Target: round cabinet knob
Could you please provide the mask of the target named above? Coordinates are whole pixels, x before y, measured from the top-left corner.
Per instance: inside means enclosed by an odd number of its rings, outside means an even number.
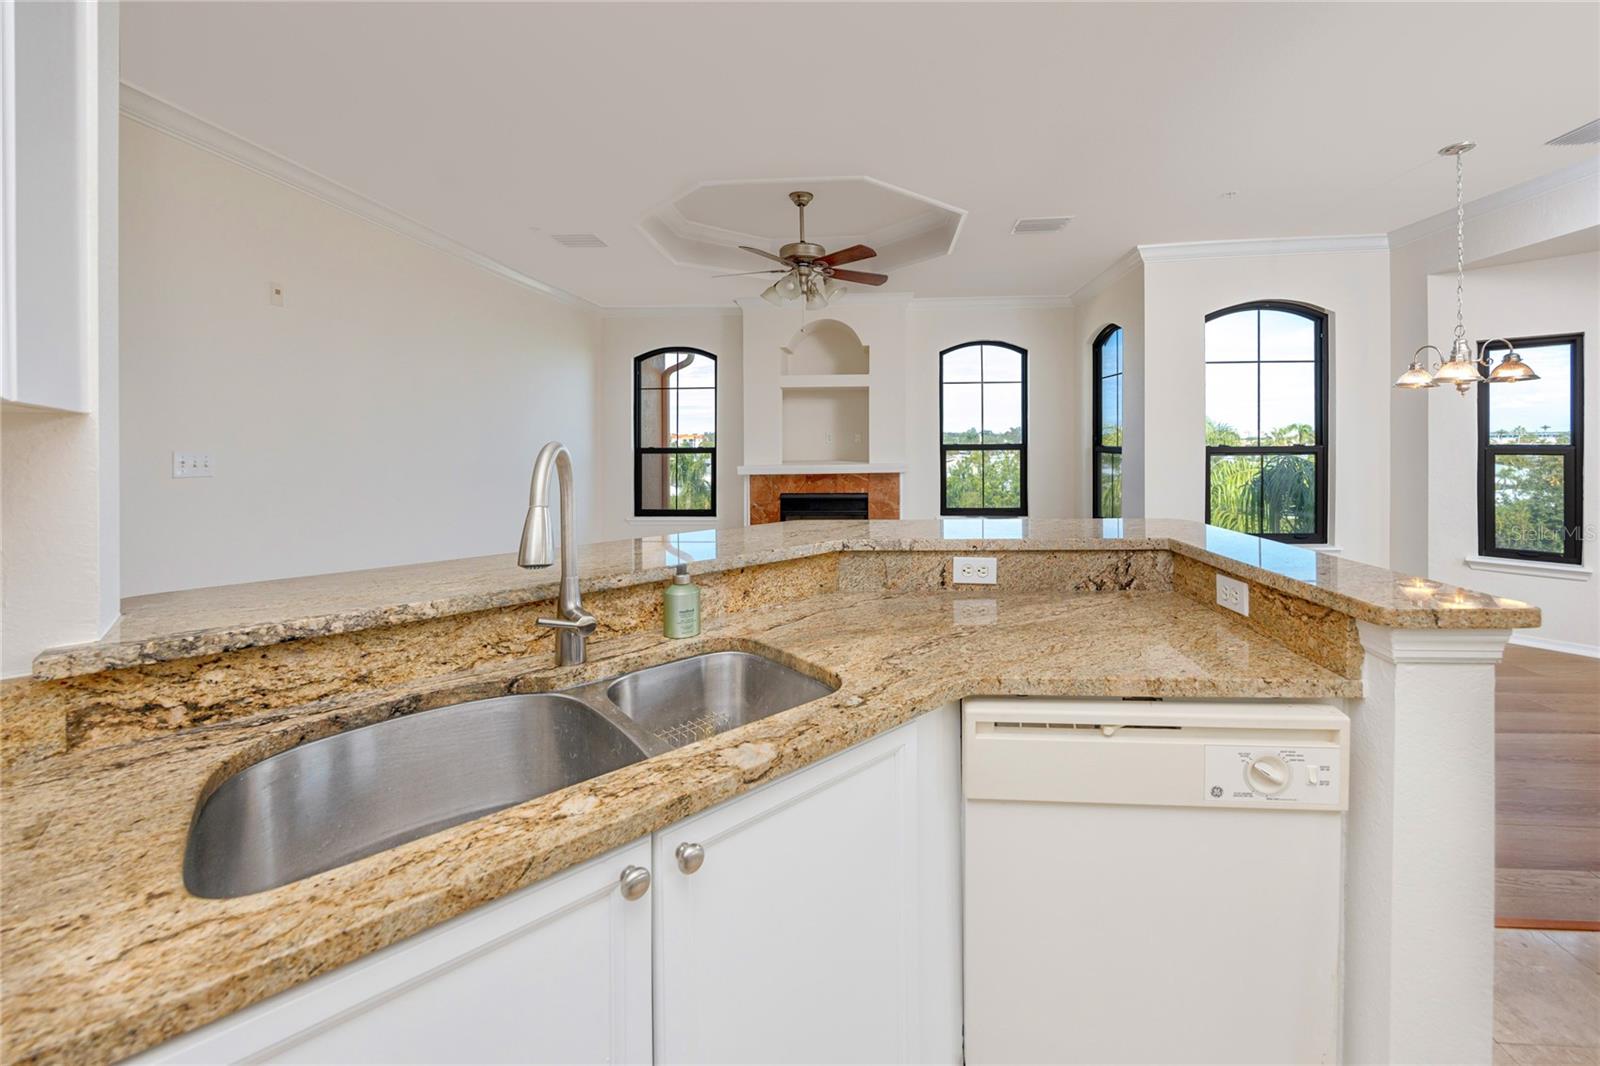
[[[623,870],[620,877],[621,892],[624,898],[631,901],[642,898],[647,892],[651,883],[651,875],[647,869],[636,865],[630,865]]]
[[[686,875],[695,873],[703,865],[705,854],[703,846],[697,843],[690,843],[686,842],[679,844],[675,851],[678,867]]]
[[[1245,769],[1245,779],[1249,787],[1255,791],[1267,795],[1275,795],[1285,790],[1291,782],[1291,770],[1284,760],[1274,755],[1266,755],[1251,759]]]

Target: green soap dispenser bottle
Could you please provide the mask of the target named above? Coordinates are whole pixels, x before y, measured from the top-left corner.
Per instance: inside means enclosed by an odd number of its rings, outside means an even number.
[[[700,632],[700,589],[691,583],[686,564],[679,564],[672,582],[664,591],[664,635],[670,638],[681,638],[697,636]]]

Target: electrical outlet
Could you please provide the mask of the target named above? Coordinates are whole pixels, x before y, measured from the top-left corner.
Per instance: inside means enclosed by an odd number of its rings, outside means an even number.
[[[953,584],[984,584],[993,585],[997,583],[997,565],[995,557],[958,557],[953,557],[952,576]]]
[[[172,452],[172,478],[209,478],[213,476],[213,457],[208,453]]]
[[[954,601],[954,625],[961,626],[992,625],[998,621],[998,606],[995,600],[989,599],[962,599]]]
[[[1216,577],[1216,602],[1220,606],[1245,616],[1249,616],[1249,587],[1247,583],[1218,573]]]

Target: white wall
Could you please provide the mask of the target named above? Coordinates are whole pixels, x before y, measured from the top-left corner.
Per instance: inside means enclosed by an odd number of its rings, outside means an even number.
[[[7,381],[8,393],[30,402],[84,411],[76,414],[0,401],[0,676],[26,675],[34,654],[47,647],[96,639],[115,621],[119,606],[118,455],[118,4],[76,7],[75,46],[68,61],[14,87],[18,93],[53,93],[70,102],[76,175],[69,180],[83,224],[69,241],[53,234],[61,248],[75,250],[73,269],[64,274],[30,273],[30,281],[49,280],[50,288],[25,288],[30,299],[75,308],[71,344],[52,344],[38,331],[20,330],[19,343],[46,347],[15,352],[19,379]],[[55,384],[36,389],[38,373]],[[29,266],[26,254],[14,265]]]
[[[122,444],[123,588],[126,595],[515,550],[533,458],[541,443],[558,438],[572,448],[580,470],[596,469],[598,313],[564,304],[329,205],[306,193],[132,121],[123,121],[122,170]],[[170,475],[174,450],[211,453],[217,472],[213,478],[174,480]],[[600,492],[592,479],[579,489],[579,536],[592,541]],[[284,307],[269,305],[269,283],[285,286]]]
[[[1513,574],[1469,568],[1463,560],[1477,556],[1477,396],[1442,387],[1427,393],[1429,448],[1428,478],[1431,488],[1429,519],[1429,577],[1532,603],[1543,610],[1543,626],[1518,635],[1592,655],[1600,655],[1600,580],[1595,576],[1597,543],[1592,536],[1585,541],[1581,575]],[[1575,332],[1585,334],[1584,456],[1583,493],[1590,531],[1600,502],[1600,461],[1594,446],[1600,435],[1600,254],[1590,253],[1469,271],[1465,280],[1472,340]],[[1429,335],[1448,338],[1454,326],[1455,276],[1441,275],[1429,279]]]
[[[904,393],[907,471],[902,484],[902,517],[911,518],[937,517],[940,504],[939,352],[971,341],[1002,341],[1027,349],[1028,405],[1028,500],[1030,517],[1078,517],[1090,514],[1087,464],[1089,395],[1087,349],[1075,344],[1075,316],[1071,306],[1034,306],[1028,301],[980,300],[916,300],[910,305]]]
[[[746,520],[743,482],[734,471],[743,460],[743,383],[742,326],[738,309],[666,309],[607,314],[603,321],[600,370],[602,386],[599,438],[604,498],[598,539],[617,539],[712,527],[742,526]],[[633,512],[633,359],[646,352],[673,346],[696,348],[717,355],[718,379],[717,410],[718,456],[716,518],[635,518]]]
[[[1083,363],[1083,381],[1087,384],[1092,368],[1092,346],[1098,334],[1108,325],[1115,324],[1123,329],[1123,512],[1126,517],[1145,516],[1145,427],[1144,414],[1145,283],[1143,262],[1135,253],[1115,265],[1075,295],[1077,348]],[[1093,512],[1087,497],[1091,490],[1093,455],[1086,447],[1081,464],[1085,480],[1085,516]],[[1086,394],[1079,407],[1086,438],[1091,431],[1092,396]]]
[[[1145,427],[1145,514],[1199,520],[1204,518],[1204,319],[1209,312],[1244,302],[1271,299],[1295,301],[1325,309],[1329,315],[1330,542],[1350,558],[1385,567],[1389,556],[1389,473],[1388,406],[1392,379],[1389,356],[1389,270],[1385,250],[1295,252],[1279,254],[1217,255],[1202,245],[1188,258],[1178,245],[1145,262],[1144,423]]]
[[[1468,202],[1466,209],[1468,265],[1600,225],[1600,167],[1592,157],[1537,180]],[[1427,342],[1446,348],[1451,332],[1430,333],[1428,276],[1455,269],[1455,213],[1453,209],[1390,233],[1391,381],[1404,369],[1416,349]],[[1419,574],[1429,572],[1428,543],[1430,483],[1426,473],[1429,437],[1427,403],[1413,391],[1393,390],[1390,400],[1390,433],[1394,460],[1391,472],[1391,564],[1396,570]],[[1467,159],[1470,181],[1471,155]]]

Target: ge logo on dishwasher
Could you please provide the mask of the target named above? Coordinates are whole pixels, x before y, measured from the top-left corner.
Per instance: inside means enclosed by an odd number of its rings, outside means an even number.
[[[1221,786],[1212,786],[1210,790],[1210,795],[1214,798],[1219,798],[1223,796],[1224,791]]]

